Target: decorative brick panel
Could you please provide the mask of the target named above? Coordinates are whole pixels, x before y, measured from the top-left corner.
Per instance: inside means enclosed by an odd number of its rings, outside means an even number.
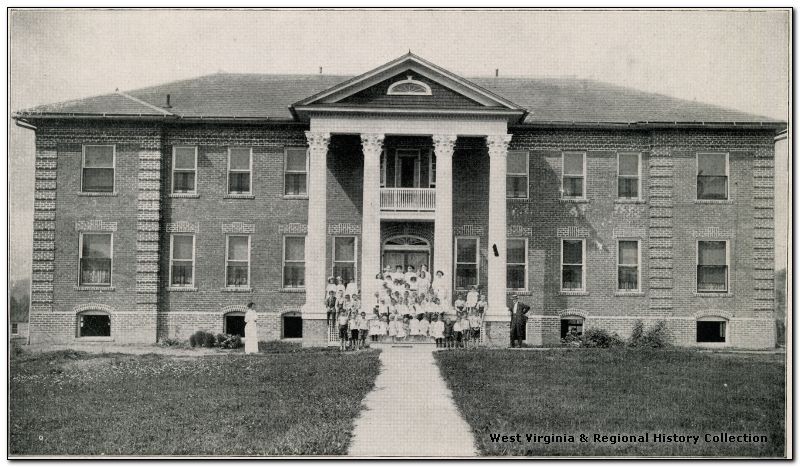
[[[255,232],[255,224],[247,224],[240,222],[234,222],[232,223],[222,224],[222,232],[226,234],[250,234]]]
[[[556,231],[556,236],[560,238],[579,237],[589,237],[589,231],[587,228],[577,227],[559,227]]]
[[[79,232],[92,231],[115,232],[117,231],[117,222],[107,222],[100,220],[85,220],[83,221],[76,221],[75,226],[75,230]]]
[[[343,223],[337,224],[328,224],[328,235],[361,235],[361,224]],[[285,233],[301,233],[299,232],[282,232]]]
[[[484,237],[484,227],[481,225],[462,225],[454,228],[454,236],[471,236]]]
[[[179,221],[177,222],[166,223],[166,231],[169,233],[194,233],[198,232],[198,225],[199,224],[185,221]]]
[[[728,239],[733,238],[733,234],[731,230],[727,228],[715,227],[707,227],[703,229],[693,229],[693,236],[696,238],[717,238]]]
[[[530,227],[518,225],[509,225],[507,228],[507,237],[531,237],[533,234],[533,229]]]

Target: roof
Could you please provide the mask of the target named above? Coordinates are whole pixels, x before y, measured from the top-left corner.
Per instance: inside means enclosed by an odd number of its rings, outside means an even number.
[[[291,75],[219,73],[135,90],[40,106],[14,113],[14,117],[29,120],[46,117],[110,116],[188,118],[259,119],[290,121],[294,118],[288,106],[354,78],[348,76],[320,75]],[[527,110],[524,123],[531,124],[609,123],[614,124],[648,123],[763,124],[775,127],[784,123],[778,120],[712,105],[585,79],[557,78],[487,78],[468,78],[473,83]],[[166,94],[171,96],[171,107],[166,107]]]

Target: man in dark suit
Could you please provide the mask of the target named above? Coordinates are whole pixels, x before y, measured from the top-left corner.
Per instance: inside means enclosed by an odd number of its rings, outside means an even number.
[[[519,341],[519,347],[521,347],[525,336],[525,328],[527,320],[527,314],[530,309],[528,305],[519,302],[519,299],[517,295],[512,295],[512,302],[510,307],[511,317],[511,347],[515,347],[515,341]]]

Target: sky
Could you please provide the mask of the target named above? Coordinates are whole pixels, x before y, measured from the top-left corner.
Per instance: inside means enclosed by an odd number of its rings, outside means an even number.
[[[528,10],[524,11],[338,10],[18,10],[9,12],[10,44],[10,110],[141,87],[218,72],[281,73],[310,73],[358,75],[410,51],[464,77],[492,76],[497,68],[501,76],[570,77],[586,78],[723,106],[788,121],[789,103],[789,12],[776,10],[627,11]],[[33,191],[33,132],[9,124],[10,252],[11,280],[30,276]],[[776,154],[776,262],[780,268],[786,255],[786,207],[788,146],[784,140]]]

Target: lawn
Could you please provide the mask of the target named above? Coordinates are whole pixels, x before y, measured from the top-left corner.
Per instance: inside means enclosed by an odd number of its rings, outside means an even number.
[[[461,412],[472,428],[480,454],[496,456],[563,456],[784,456],[785,408],[784,355],[717,353],[677,350],[660,351],[580,349],[568,350],[521,351],[480,349],[461,351],[436,352],[436,358]],[[706,433],[767,435],[767,443],[740,442],[722,443],[704,440]],[[700,436],[698,442],[654,442],[654,433]],[[646,442],[595,439],[594,435],[642,435],[649,432]],[[516,436],[519,432],[521,441],[492,441],[492,434]],[[534,438],[529,443],[525,435],[561,435],[564,440]],[[584,443],[580,437],[581,433],[588,437]]]
[[[22,354],[11,358],[9,455],[202,455],[215,456],[282,455],[346,455],[355,418],[361,410],[361,401],[372,388],[379,369],[378,352],[339,353],[333,350],[272,349],[270,354],[247,355],[233,353],[205,356],[94,354],[70,351]]]

